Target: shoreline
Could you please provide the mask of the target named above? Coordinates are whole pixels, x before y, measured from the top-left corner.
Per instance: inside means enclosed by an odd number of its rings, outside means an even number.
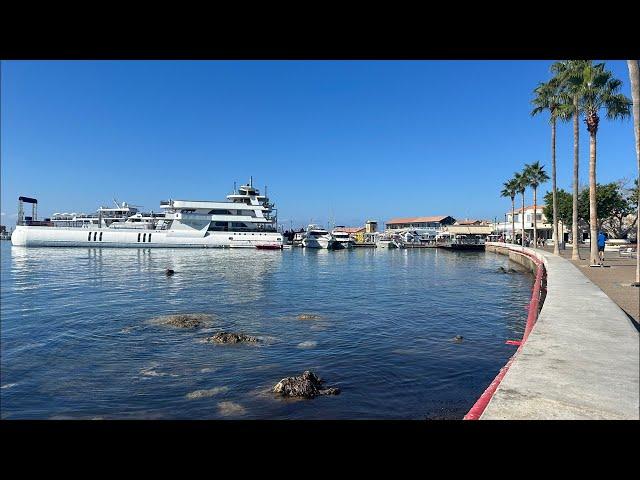
[[[546,298],[531,332],[509,362],[509,366],[479,419],[639,419],[639,373],[637,360],[639,356],[638,332],[625,312],[570,261],[543,250],[538,250],[500,243],[487,243],[489,248],[532,254],[543,262],[547,273],[547,287]]]

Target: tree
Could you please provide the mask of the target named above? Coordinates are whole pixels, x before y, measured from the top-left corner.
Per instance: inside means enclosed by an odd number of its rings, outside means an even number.
[[[558,189],[556,193],[557,219],[567,226],[572,226],[572,218],[573,216],[572,211],[573,201],[572,194],[562,189]],[[550,219],[553,212],[553,197],[552,192],[547,192],[544,197],[545,204],[543,208],[543,214]]]
[[[515,172],[513,179],[516,189],[521,195],[522,200],[521,221],[521,244],[524,248],[525,238],[525,226],[524,222],[525,206],[525,192],[527,187],[529,183],[524,171],[522,172]]]
[[[591,265],[597,265],[599,261],[596,238],[597,238],[597,222],[596,173],[597,143],[597,135],[600,119],[599,112],[604,109],[607,119],[621,119],[630,116],[631,101],[625,95],[618,92],[622,84],[620,80],[616,79],[610,71],[606,70],[604,63],[594,64],[590,61],[580,70],[573,70],[567,77],[567,84],[577,93],[580,111],[584,113],[584,118],[590,138],[589,183],[589,217],[591,245],[590,260]]]
[[[572,215],[572,235],[573,241],[572,260],[579,260],[578,229],[579,166],[579,119],[580,115],[578,87],[568,81],[571,75],[581,71],[590,62],[583,60],[566,60],[552,64],[551,71],[556,74],[556,78],[560,85],[560,95],[562,100],[558,110],[558,118],[566,121],[573,119],[574,154],[573,171],[573,189],[572,194],[573,198]]]
[[[511,216],[512,224],[511,243],[515,243],[515,221],[514,217],[515,209],[515,197],[517,192],[518,184],[513,178],[503,184],[504,189],[500,192],[502,197],[508,197],[511,199],[512,207],[512,214]]]
[[[623,180],[606,184],[597,184],[596,189],[596,193],[598,218],[595,227],[596,232],[603,229],[613,238],[625,238],[628,234],[635,226],[637,221],[637,217],[625,226],[625,219],[631,214],[635,213],[634,196],[635,191],[625,189]],[[590,204],[590,189],[585,189],[580,193],[579,210],[579,216],[589,222],[590,230],[594,230],[592,225],[590,215],[591,211]],[[597,237],[590,234],[593,244]]]
[[[638,60],[627,60],[629,72],[633,105],[633,112],[635,139],[636,157],[638,173],[638,178],[640,181],[640,64]],[[636,276],[635,286],[640,287],[640,220],[637,220],[637,224],[636,241],[637,245]],[[636,182],[636,194],[637,216],[640,217],[640,195],[638,195],[638,179]]]
[[[544,166],[541,166],[537,160],[535,163],[525,165],[524,174],[528,184],[533,190],[534,208],[534,213],[533,217],[534,221],[534,233],[533,237],[534,241],[534,246],[537,246],[537,189],[539,185],[549,180],[549,177],[544,170]]]
[[[546,218],[552,218],[554,245],[553,250],[554,254],[559,255],[559,243],[558,228],[557,205],[556,194],[557,190],[556,183],[556,123],[560,112],[559,108],[562,103],[561,88],[561,82],[556,78],[552,78],[548,83],[540,83],[534,91],[534,98],[532,101],[534,108],[531,113],[532,117],[546,111],[550,112],[551,136],[552,178],[553,211],[552,215]],[[535,228],[533,235],[537,237]]]

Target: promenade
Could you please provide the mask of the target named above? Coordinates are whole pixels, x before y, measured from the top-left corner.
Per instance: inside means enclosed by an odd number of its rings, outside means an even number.
[[[640,365],[639,334],[629,316],[597,285],[585,275],[585,270],[615,271],[613,267],[606,269],[583,267],[544,250],[524,249],[543,260],[547,273],[547,293],[544,304],[537,321],[527,340],[518,353],[480,419],[636,419],[640,418],[639,391]],[[601,276],[600,281],[606,284],[607,273],[589,273]],[[617,283],[609,278],[609,284]]]
[[[640,288],[630,286],[635,280],[636,259],[632,257],[621,257],[617,252],[605,251],[605,268],[589,267],[589,247],[579,247],[580,260],[571,261],[572,248],[569,244],[565,250],[560,250],[561,256],[569,260],[578,267],[581,272],[601,289],[640,326]],[[545,251],[552,252],[553,247],[544,247]]]

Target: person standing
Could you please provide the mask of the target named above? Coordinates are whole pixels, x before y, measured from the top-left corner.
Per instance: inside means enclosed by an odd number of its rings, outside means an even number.
[[[605,233],[601,230],[598,234],[597,240],[598,244],[598,254],[600,262],[600,265],[602,265],[604,260],[604,256],[605,254],[604,252],[607,238]]]

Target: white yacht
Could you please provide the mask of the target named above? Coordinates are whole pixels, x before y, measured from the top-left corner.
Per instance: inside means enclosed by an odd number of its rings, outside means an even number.
[[[334,240],[333,236],[325,228],[312,224],[307,227],[305,235],[302,241],[302,245],[307,248],[314,248],[329,249],[333,248]]]
[[[135,208],[124,203],[114,208],[101,207],[94,215],[72,214],[55,214],[50,221],[37,221],[35,217],[24,217],[22,201],[35,204],[37,200],[21,196],[18,223],[12,237],[12,244],[18,246],[80,246],[103,247],[190,247],[211,248],[215,247],[281,249],[283,244],[283,235],[277,231],[277,219],[275,206],[253,186],[251,181],[246,185],[242,185],[223,201],[166,200],[159,203],[163,213],[142,214]]]
[[[335,240],[333,245],[335,249],[347,249],[352,247],[355,242],[348,233],[341,229],[342,227],[338,226],[332,230],[331,234]]]

